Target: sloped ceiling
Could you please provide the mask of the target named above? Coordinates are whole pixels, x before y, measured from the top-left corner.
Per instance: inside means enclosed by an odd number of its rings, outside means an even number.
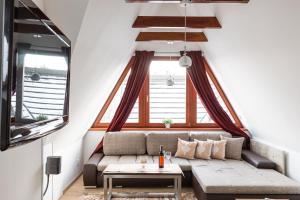
[[[299,146],[295,140],[299,140],[300,116],[300,94],[299,90],[300,86],[300,61],[298,58],[300,51],[300,26],[298,20],[300,17],[300,2],[295,0],[251,0],[249,4],[237,6],[232,5],[228,6],[216,6],[215,10],[216,14],[220,19],[224,28],[218,32],[207,32],[210,41],[203,48],[207,55],[218,76],[223,82],[232,101],[242,116],[242,120],[255,136],[269,142],[295,151],[300,152]]]
[[[298,19],[300,19],[300,2],[296,0],[250,0],[249,4],[212,4],[206,5],[200,4],[191,6],[188,10],[189,15],[216,15],[221,22],[223,28],[219,30],[204,30],[210,42],[204,44],[188,45],[189,49],[202,49],[223,86],[226,92],[245,125],[255,136],[295,151],[300,151],[295,139],[299,139],[300,113],[300,81],[298,77],[300,73],[300,60],[298,59],[300,51],[300,29]],[[82,23],[76,24],[77,12],[82,2],[78,0],[74,1],[65,0],[61,1],[45,0],[46,9],[61,28],[76,41],[72,62],[71,99],[71,120],[69,125],[57,135],[64,138],[81,137],[89,128],[110,92],[119,75],[135,49],[143,49],[163,51],[177,51],[182,49],[182,42],[171,45],[164,43],[134,43],[135,38],[139,30],[130,29],[136,15],[183,15],[183,8],[178,5],[172,4],[125,4],[123,0],[89,0],[83,16],[81,12]],[[63,10],[63,2],[67,3],[70,8],[67,13]],[[52,10],[47,10],[47,3],[54,1]],[[63,15],[70,12],[76,17],[67,17]],[[57,12],[63,14],[57,16]]]

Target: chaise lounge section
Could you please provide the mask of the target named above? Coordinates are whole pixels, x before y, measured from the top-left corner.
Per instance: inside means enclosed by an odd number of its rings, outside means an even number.
[[[196,197],[200,200],[233,200],[236,198],[269,198],[278,199],[287,198],[291,200],[295,200],[300,199],[300,185],[296,182],[275,170],[279,167],[274,163],[252,152],[245,152],[244,160],[203,160],[199,159],[191,160],[173,157],[167,162],[179,164],[184,174],[182,186],[193,186]],[[133,132],[121,132],[107,133],[104,138],[104,145],[103,154],[94,154],[84,166],[83,178],[85,187],[102,187],[103,183],[102,172],[108,164],[130,164],[139,162],[140,157],[147,157],[148,163],[158,163],[158,155],[159,145],[163,145],[166,151],[171,151],[173,156],[176,153],[178,137],[183,140],[192,141],[195,139],[204,141],[208,139],[219,140],[221,135],[231,137],[229,133],[222,131],[218,132]],[[174,184],[171,181],[163,180],[126,180],[122,179],[114,181],[114,186],[133,187],[148,187],[169,186]],[[257,161],[265,164],[256,167],[252,165]],[[262,168],[272,168],[270,169],[260,169]]]

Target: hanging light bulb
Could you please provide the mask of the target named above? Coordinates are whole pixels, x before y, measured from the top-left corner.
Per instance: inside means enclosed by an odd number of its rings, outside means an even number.
[[[186,53],[187,49],[186,47],[187,41],[187,10],[186,12],[187,3],[184,4],[185,10],[185,26],[184,43],[185,43],[184,48],[184,52],[183,56],[179,59],[179,64],[181,67],[188,68],[192,66],[192,59],[188,56],[187,55],[187,51]]]
[[[192,59],[188,56],[186,55],[186,51],[183,56],[179,59],[179,64],[181,67],[188,68],[192,66]]]

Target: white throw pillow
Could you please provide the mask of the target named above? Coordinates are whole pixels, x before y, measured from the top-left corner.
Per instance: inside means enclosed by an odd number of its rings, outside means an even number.
[[[203,141],[195,140],[193,141],[197,142],[197,145],[195,153],[195,158],[207,160],[210,160],[211,158],[212,148],[213,146],[213,142],[209,141]]]
[[[214,159],[225,160],[226,141],[227,142],[228,141],[224,140],[217,141],[211,140],[207,140],[213,142],[212,152],[211,157]]]
[[[195,152],[197,144],[197,142],[190,142],[179,139],[178,140],[177,151],[175,155],[175,157],[179,157],[189,159],[194,159]]]

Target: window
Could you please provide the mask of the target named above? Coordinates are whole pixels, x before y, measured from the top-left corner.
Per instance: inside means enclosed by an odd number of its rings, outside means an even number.
[[[113,118],[119,104],[124,93],[129,76],[130,72],[130,69],[129,71],[120,87],[114,97],[107,110],[103,116],[101,120],[101,123],[110,123],[110,122]],[[139,121],[139,103],[138,99],[134,106],[127,120],[127,123],[138,123]]]
[[[161,59],[162,58],[152,60],[147,77],[143,86],[139,97],[124,127],[125,128],[164,128],[163,119],[172,119],[173,123],[172,128],[186,128],[190,129],[197,128],[218,128],[218,127],[209,115],[199,98],[195,89],[184,68],[180,67],[177,60]],[[112,93],[103,107],[94,123],[93,128],[107,128],[113,117],[123,95],[130,72],[130,62],[124,71],[119,80]],[[205,61],[205,63],[207,70],[207,75],[216,96],[223,108],[235,123],[240,127],[242,126],[237,116],[208,65]]]
[[[152,123],[161,123],[165,119],[172,119],[174,123],[186,123],[186,69],[180,67],[177,61],[153,61],[150,66],[149,80],[149,113],[150,111],[149,122]]]
[[[198,95],[197,96],[197,123],[215,123],[211,118],[205,108],[200,99]],[[221,96],[215,85],[209,76],[208,74],[208,78],[211,86],[213,90],[215,95],[217,98],[220,104],[224,110],[229,116],[231,119],[231,120],[235,121]]]

